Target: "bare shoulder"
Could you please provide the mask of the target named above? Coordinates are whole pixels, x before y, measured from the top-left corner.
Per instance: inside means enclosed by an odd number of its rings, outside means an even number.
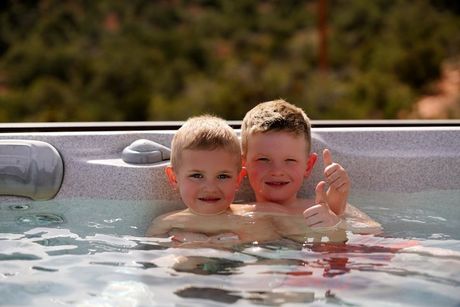
[[[178,219],[184,219],[192,217],[193,217],[197,216],[187,209],[183,210],[180,210],[168,212],[159,216],[154,219],[154,221],[160,221],[162,220],[166,221]]]
[[[201,217],[192,213],[188,210],[180,210],[176,211],[168,212],[157,217],[153,219],[146,233],[147,236],[153,236],[166,234],[173,228],[180,227],[186,225],[193,222],[197,223],[201,222],[197,220]]]

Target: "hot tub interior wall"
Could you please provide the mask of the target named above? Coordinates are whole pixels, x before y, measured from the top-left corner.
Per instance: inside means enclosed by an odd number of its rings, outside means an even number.
[[[352,190],[384,191],[405,192],[442,189],[458,189],[460,185],[460,127],[417,127],[393,128],[313,128],[313,149],[320,157],[311,176],[306,182],[301,194],[313,198],[314,186],[322,177],[323,165],[321,154],[323,148],[330,148],[334,160],[342,164],[348,170],[352,183]],[[177,194],[171,190],[164,176],[164,167],[168,162],[141,165],[126,163],[121,159],[122,150],[133,142],[140,139],[152,140],[169,148],[174,131],[116,131],[112,132],[57,132],[35,133],[0,133],[0,140],[37,140],[49,143],[57,149],[63,159],[64,167],[63,185],[53,199],[86,198],[126,200],[178,200]],[[246,180],[237,195],[237,201],[253,201],[253,195]],[[0,196],[3,201],[20,201],[21,197],[7,196]]]

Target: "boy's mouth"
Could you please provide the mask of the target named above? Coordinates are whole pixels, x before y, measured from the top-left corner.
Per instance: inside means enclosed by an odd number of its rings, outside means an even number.
[[[212,202],[217,202],[221,199],[218,197],[202,197],[198,198],[198,199],[203,202],[207,202],[214,203]]]
[[[268,186],[275,187],[282,187],[288,184],[290,182],[286,181],[268,181],[264,183],[268,185]]]

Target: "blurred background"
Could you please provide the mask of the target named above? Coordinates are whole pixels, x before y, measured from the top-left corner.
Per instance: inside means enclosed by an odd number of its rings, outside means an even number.
[[[0,122],[127,121],[180,120],[205,112],[215,114],[229,120],[240,120],[249,109],[259,102],[282,98],[303,108],[312,119],[460,119],[460,1],[444,0],[306,0],[302,1],[206,0],[137,0],[123,1],[101,0],[49,0],[27,1],[4,0],[0,2]]]

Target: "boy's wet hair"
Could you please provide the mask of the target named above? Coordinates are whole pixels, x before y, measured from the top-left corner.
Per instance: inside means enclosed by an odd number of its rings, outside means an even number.
[[[295,135],[304,137],[307,145],[307,153],[309,153],[311,148],[311,125],[309,119],[303,110],[281,99],[277,100],[265,102],[256,105],[254,108],[247,112],[242,122],[241,133],[243,156],[247,155],[247,150],[248,136],[255,133],[263,133],[271,131],[280,131],[292,133]]]
[[[184,150],[207,150],[224,149],[235,156],[237,163],[238,170],[241,170],[241,149],[239,140],[235,131],[230,127],[226,121],[218,117],[211,115],[203,115],[189,118],[175,134],[171,144],[171,166],[177,170],[180,166],[181,160],[181,156]]]

